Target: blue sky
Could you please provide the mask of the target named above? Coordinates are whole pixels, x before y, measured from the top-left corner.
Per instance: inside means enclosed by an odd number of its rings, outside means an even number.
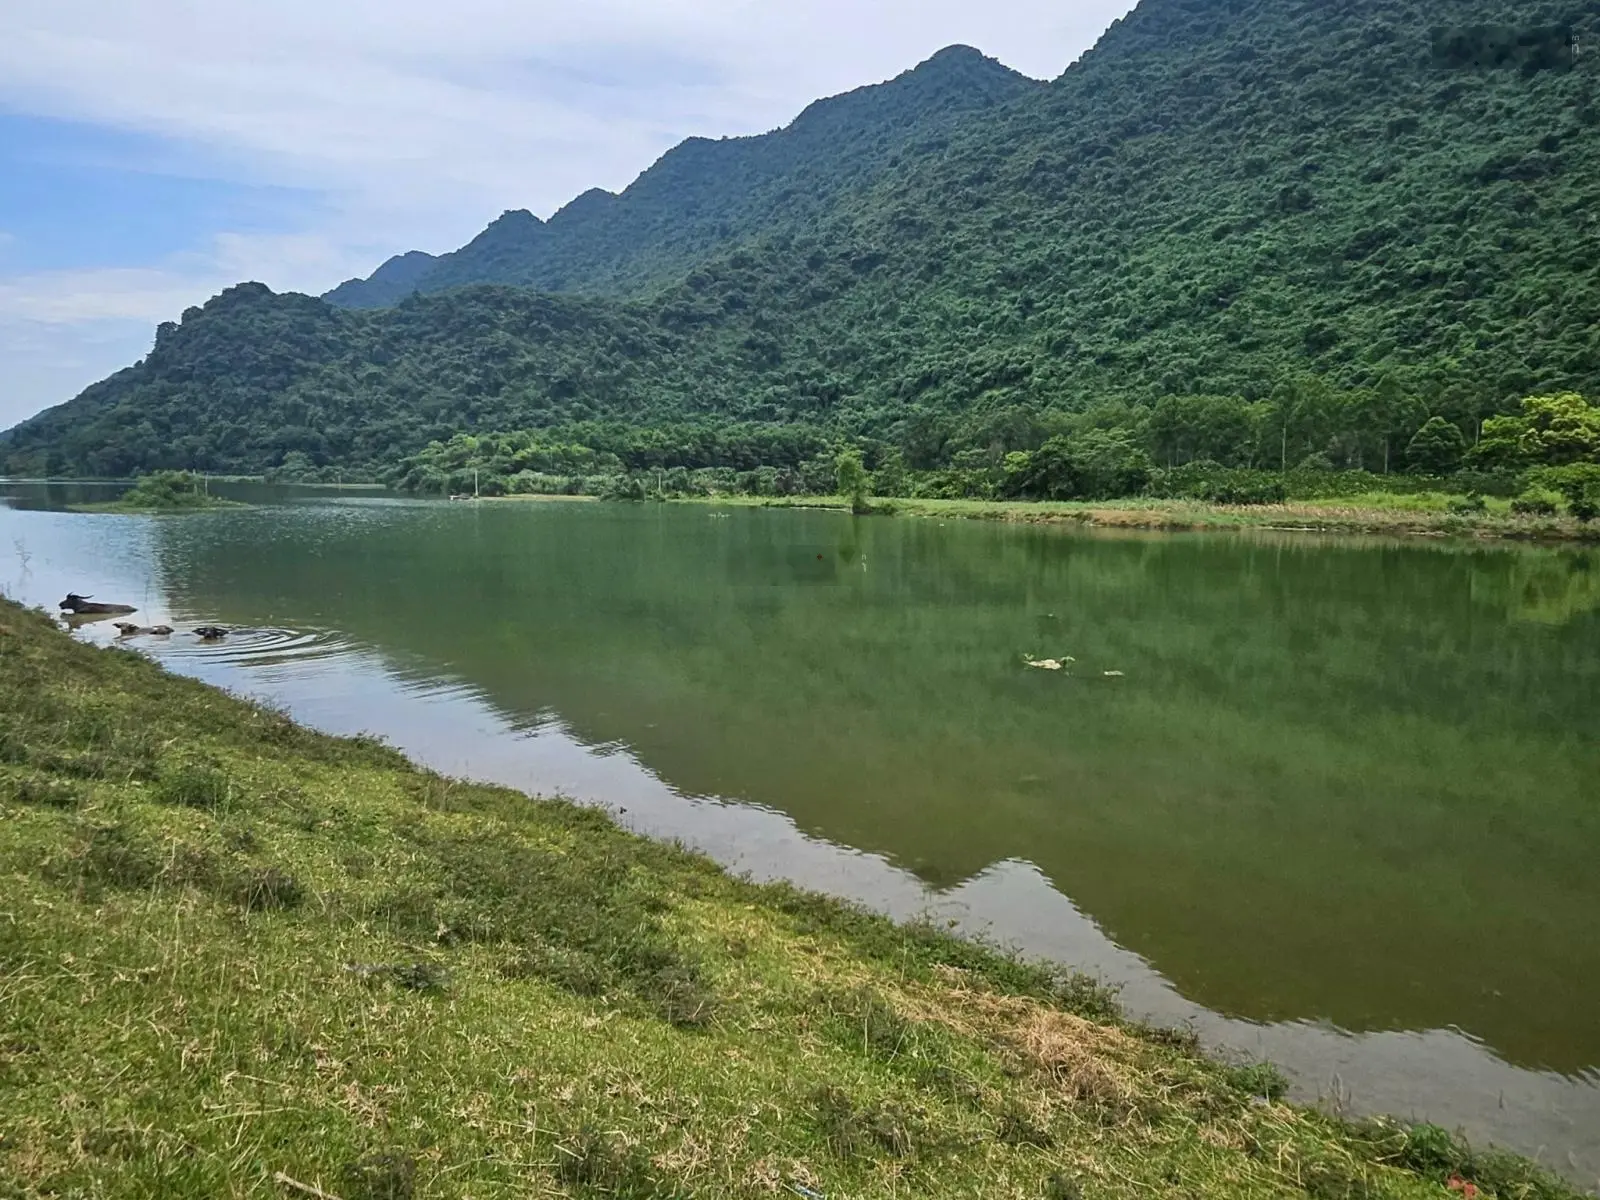
[[[757,133],[784,124],[813,99],[890,77],[950,43],[970,43],[1035,77],[1054,77],[1130,5],[1128,0],[879,0],[651,0],[587,0],[582,6],[530,0],[230,0],[225,5],[198,0],[9,0],[0,7],[0,428],[66,398],[147,351],[155,325],[237,281],[256,278],[279,290],[323,291],[405,249],[452,250],[508,207],[548,214],[592,185],[617,190],[684,136]]]

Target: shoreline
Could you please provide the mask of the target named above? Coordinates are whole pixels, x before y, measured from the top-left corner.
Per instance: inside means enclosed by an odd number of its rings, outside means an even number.
[[[247,508],[252,506],[242,502],[213,498],[202,504],[170,505],[153,505],[123,504],[118,502],[71,504],[66,506],[66,511],[79,514],[108,515],[177,516]]]
[[[1336,500],[1303,501],[1261,506],[1227,506],[1195,501],[1134,499],[1119,501],[1008,501],[869,498],[872,511],[860,515],[977,520],[1019,524],[1075,526],[1088,529],[1169,532],[1259,531],[1338,535],[1377,535],[1573,545],[1600,544],[1600,523],[1585,525],[1567,517],[1519,517],[1508,512],[1469,516],[1452,513],[1443,507],[1406,506],[1411,497],[1395,496],[1393,506],[1367,505]],[[848,500],[824,496],[778,497],[717,495],[672,497],[648,502],[748,508],[785,508],[849,512]],[[511,495],[481,498],[496,503],[569,500],[594,501],[595,497],[554,495]]]
[[[989,500],[870,497],[865,515],[974,520],[1019,524],[1074,526],[1087,529],[1175,533],[1245,531],[1412,538],[1437,538],[1558,545],[1600,545],[1600,522],[1582,523],[1568,516],[1516,516],[1504,502],[1491,501],[1491,511],[1479,514],[1450,513],[1444,494],[1426,493],[1418,495],[1384,494],[1374,503],[1365,498],[1292,501],[1269,505],[1222,505],[1202,501],[1136,498],[1108,501]],[[644,503],[679,503],[731,507],[849,511],[849,501],[831,495],[784,497],[722,494],[657,498]],[[469,497],[400,493],[414,499],[460,503],[601,502],[601,497],[581,494],[535,493]],[[105,514],[150,515],[249,505],[223,500],[200,509],[161,509],[118,506],[117,502],[72,504],[68,511]],[[277,486],[336,491],[380,491],[382,484],[293,483]],[[214,481],[262,483],[260,477],[212,477]],[[3,483],[71,482],[10,479]]]
[[[578,1158],[616,1195],[741,1194],[793,1183],[829,1195],[1074,1195],[1144,1195],[1180,1180],[1190,1194],[1442,1195],[1451,1176],[1489,1188],[1536,1180],[1535,1196],[1578,1195],[1508,1155],[1473,1155],[1436,1130],[1344,1121],[1281,1102],[1281,1079],[1264,1065],[1225,1066],[1200,1053],[1190,1035],[1131,1024],[1096,984],[792,888],[743,883],[696,856],[623,832],[598,812],[437,777],[371,740],[329,738],[123,651],[93,649],[8,602],[0,606],[0,688],[15,719],[0,769],[0,858],[18,919],[0,931],[0,951],[29,965],[15,999],[31,1049],[0,1063],[15,1120],[0,1148],[0,1180],[122,1194],[275,1194],[274,1171],[345,1196],[364,1171],[401,1170],[428,1194],[594,1187],[563,1172]]]

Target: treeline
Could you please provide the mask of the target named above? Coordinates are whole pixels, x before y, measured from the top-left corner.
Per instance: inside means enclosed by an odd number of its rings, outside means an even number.
[[[1045,434],[1030,450],[967,445],[934,465],[912,461],[906,446],[881,439],[847,437],[810,425],[667,426],[648,429],[595,421],[539,430],[452,436],[400,461],[386,477],[397,489],[430,494],[594,494],[617,497],[741,494],[768,496],[837,494],[841,454],[858,454],[864,471],[863,489],[884,497],[1087,500],[1147,495],[1245,505],[1386,491],[1436,490],[1514,496],[1530,511],[1555,511],[1563,505],[1582,517],[1600,497],[1600,409],[1571,393],[1526,398],[1516,413],[1487,420],[1472,442],[1458,425],[1386,389],[1346,397],[1314,384],[1300,384],[1257,402],[1225,397],[1170,397],[1151,407],[1111,405],[1076,414],[1032,414]]]

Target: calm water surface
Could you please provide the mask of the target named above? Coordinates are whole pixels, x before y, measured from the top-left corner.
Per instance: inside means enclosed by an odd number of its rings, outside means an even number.
[[[218,622],[252,629],[217,648],[183,637],[139,646],[174,668],[280,704],[305,721],[338,732],[374,731],[437,768],[608,805],[635,828],[685,839],[741,871],[796,879],[905,916],[926,912],[1115,981],[1135,1012],[1194,1026],[1211,1044],[1275,1059],[1295,1074],[1302,1098],[1431,1119],[1527,1151],[1592,1186],[1600,1174],[1600,557],[1588,551],[1227,536],[1108,537],[960,522],[853,519],[836,513],[560,503],[424,505],[356,494],[252,493],[262,507],[175,518],[85,516],[54,511],[70,493],[12,484],[0,520],[0,580],[11,594],[51,606],[69,589],[143,605],[140,621]],[[1060,674],[1025,668],[1023,655],[1076,659]]]

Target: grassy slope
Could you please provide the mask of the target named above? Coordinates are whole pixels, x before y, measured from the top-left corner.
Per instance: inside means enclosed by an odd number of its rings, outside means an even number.
[[[1513,1159],[1468,1156],[1434,1131],[1349,1126],[1254,1095],[1271,1073],[1223,1068],[1198,1057],[1186,1040],[1125,1025],[1098,991],[924,930],[901,928],[812,896],[735,881],[692,855],[624,833],[595,812],[438,778],[372,742],[329,739],[123,653],[79,645],[38,615],[5,603],[0,623],[0,1195],[341,1195],[758,1196],[809,1188],[829,1196],[1440,1196],[1456,1170],[1505,1195],[1567,1195]]]

